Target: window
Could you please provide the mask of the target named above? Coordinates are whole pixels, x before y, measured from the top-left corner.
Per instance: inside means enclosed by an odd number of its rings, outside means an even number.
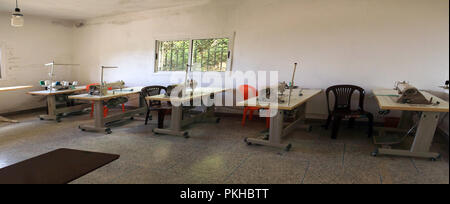
[[[4,73],[5,69],[4,60],[3,62],[4,58],[4,53],[2,51],[4,50],[1,44],[0,45],[0,79],[1,81],[4,77]]]
[[[157,71],[182,71],[186,70],[186,67],[189,62],[189,53],[190,45],[189,41],[161,41],[157,43],[159,48],[157,53]]]
[[[180,41],[157,41],[156,64],[156,72],[173,71],[185,71],[187,66],[189,65],[191,71],[200,72],[224,72],[231,69],[230,65],[231,59],[231,55],[230,42],[229,38],[213,38],[211,39],[179,40]]]

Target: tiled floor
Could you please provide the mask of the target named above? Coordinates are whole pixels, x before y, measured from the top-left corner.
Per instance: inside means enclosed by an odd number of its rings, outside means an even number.
[[[199,124],[192,126],[190,139],[152,134],[151,130],[155,125],[144,126],[141,120],[127,122],[122,126],[113,128],[113,134],[109,135],[81,132],[77,128],[80,123],[86,123],[89,118],[88,114],[64,118],[62,123],[57,123],[37,120],[35,114],[15,116],[23,122],[16,124],[0,123],[0,168],[4,167],[59,148],[67,148],[108,153],[121,154],[120,159],[73,182],[75,184],[93,183],[124,184],[134,183],[171,184],[216,184],[220,183],[257,184],[277,183],[288,184],[312,184],[323,183],[342,184],[361,183],[365,184],[418,183],[449,183],[448,141],[438,136],[432,149],[443,154],[442,161],[432,162],[427,160],[382,156],[375,158],[369,155],[376,148],[365,134],[365,127],[350,129],[343,127],[338,140],[330,140],[330,133],[316,124],[312,133],[299,130],[290,135],[286,141],[295,145],[290,153],[274,148],[255,146],[248,146],[242,141],[246,137],[257,135],[264,130],[264,121],[252,121],[245,128],[240,125],[239,118],[225,117],[220,124]]]

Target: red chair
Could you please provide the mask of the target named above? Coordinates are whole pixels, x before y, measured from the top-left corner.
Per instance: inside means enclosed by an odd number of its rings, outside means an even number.
[[[108,106],[104,106],[103,116],[106,118],[108,116],[109,110],[107,107]],[[94,103],[92,103],[91,108],[91,110],[90,117],[93,118],[94,110]],[[94,84],[87,85],[86,90],[89,91],[91,86],[96,86],[100,84],[96,83]],[[122,104],[122,110],[123,112],[127,111],[125,109],[125,104]],[[111,88],[107,88],[110,90],[112,90],[112,87],[109,87]]]
[[[258,93],[255,87],[254,87],[247,85],[242,85],[239,87],[239,91],[243,94],[244,100],[248,100],[249,98],[258,97]],[[244,110],[242,124],[242,126],[245,126],[247,117],[248,113],[249,115],[250,113],[249,118],[250,121],[253,120],[254,112],[256,111],[260,112],[261,108],[255,107],[245,107]],[[267,117],[266,120],[266,126],[268,130],[270,127],[270,117]]]

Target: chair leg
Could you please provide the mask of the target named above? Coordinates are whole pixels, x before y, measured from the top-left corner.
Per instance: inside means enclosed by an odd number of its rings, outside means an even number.
[[[165,111],[163,110],[159,110],[158,113],[158,127],[159,129],[163,129],[164,127]]]
[[[246,107],[244,110],[242,122],[242,126],[245,126],[246,122],[247,114],[248,110]]]
[[[368,137],[371,138],[372,138],[373,134],[374,118],[373,114],[369,113],[368,112],[367,116],[369,120],[369,130]]]
[[[335,117],[333,123],[332,135],[332,139],[337,139],[338,133],[340,128],[340,124],[342,120],[342,118],[340,117]]]
[[[253,121],[254,113],[253,109],[252,111],[251,109],[249,116],[249,120],[252,121]]]
[[[148,125],[148,123],[150,115],[150,110],[147,110],[145,122],[145,125]]]
[[[109,110],[107,107],[104,107],[104,117],[106,118],[108,116]]]
[[[350,118],[349,121],[348,128],[352,129],[353,127],[354,129],[355,125],[356,118]]]
[[[332,116],[331,113],[328,117],[326,124],[323,126],[326,130],[328,130],[330,125],[331,125],[332,120]]]

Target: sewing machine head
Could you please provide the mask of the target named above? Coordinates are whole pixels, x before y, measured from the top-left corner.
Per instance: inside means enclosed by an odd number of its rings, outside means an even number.
[[[107,87],[108,89],[112,88],[113,89],[123,89],[125,86],[125,82],[121,80],[122,81],[118,81],[113,83],[104,83],[103,87]]]
[[[274,88],[268,88],[261,90],[261,94],[259,94],[258,101],[262,102],[275,103],[285,103],[286,101],[286,96],[284,93],[286,90],[285,85],[287,84],[283,83],[280,83],[278,87]]]
[[[432,101],[428,100],[419,90],[408,83],[406,82],[397,82],[396,85],[395,89],[399,92],[400,97],[397,102],[399,103],[406,104],[428,105],[432,104]]]
[[[104,82],[103,85],[93,85],[89,87],[89,95],[99,96],[103,96],[108,94],[108,90],[118,89],[122,89],[125,88],[125,82],[123,81],[117,81],[119,82],[109,83]]]
[[[198,86],[198,82],[194,80],[189,80],[185,83],[183,83],[176,86],[179,87],[188,89],[192,89],[193,90],[197,88]]]
[[[171,97],[172,96],[172,92],[180,85],[171,85],[167,87],[165,95],[168,97]]]
[[[52,82],[49,80],[43,80],[39,82],[41,87],[43,87],[47,90],[55,91],[64,90],[70,89],[73,88],[79,84],[77,83],[79,82],[75,81],[71,83],[67,81],[62,81]]]
[[[281,82],[280,84],[279,82],[278,89],[280,95],[283,96],[288,86],[286,82]]]

